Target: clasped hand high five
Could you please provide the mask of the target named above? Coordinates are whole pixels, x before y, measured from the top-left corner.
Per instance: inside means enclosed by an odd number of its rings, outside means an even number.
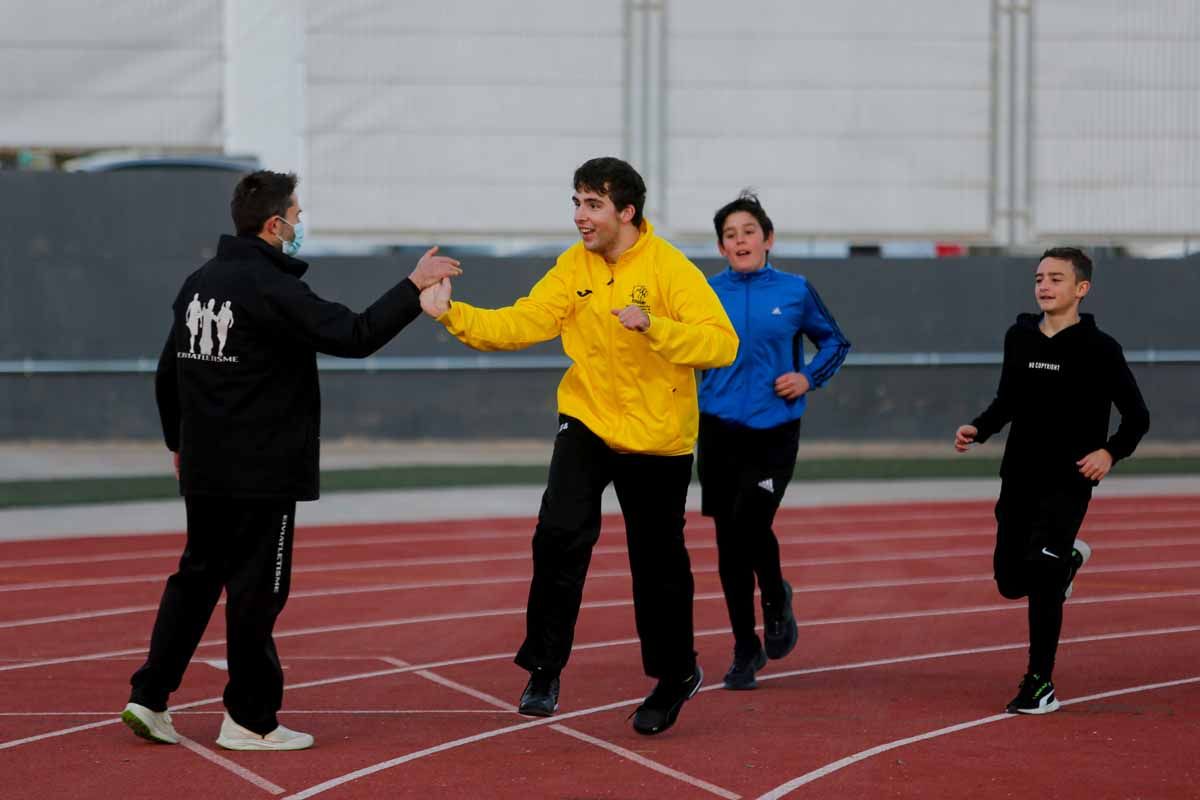
[[[462,274],[459,261],[445,256],[436,255],[440,247],[435,245],[425,252],[412,272],[409,278],[419,291],[423,291],[452,276],[457,276]]]
[[[420,301],[423,312],[434,318],[439,318],[449,310],[452,300],[452,284],[448,277],[444,277],[435,283],[423,288],[420,295]],[[631,331],[644,332],[650,328],[651,321],[647,312],[638,305],[631,304],[621,309],[612,309],[611,314],[616,317],[622,326]]]

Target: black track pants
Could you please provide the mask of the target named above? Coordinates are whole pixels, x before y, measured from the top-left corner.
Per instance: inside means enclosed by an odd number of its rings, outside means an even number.
[[[562,416],[533,540],[533,572],[526,617],[526,637],[515,660],[522,668],[561,671],[569,658],[592,550],[600,535],[602,492],[612,482],[625,520],[637,628],[645,673],[652,677],[688,677],[695,664],[692,609],[694,585],[684,538],[684,512],[693,456],[661,456],[615,452],[577,419]]]
[[[188,539],[176,573],[168,578],[153,629],[148,660],[132,675],[131,701],[159,711],[166,709],[169,695],[179,688],[185,671],[199,643],[223,589],[226,593],[227,655],[229,678],[224,693],[224,705],[237,724],[264,735],[278,726],[276,715],[282,703],[283,675],[272,636],[273,627],[286,602],[290,586],[295,501],[263,501],[201,496],[186,497]]]

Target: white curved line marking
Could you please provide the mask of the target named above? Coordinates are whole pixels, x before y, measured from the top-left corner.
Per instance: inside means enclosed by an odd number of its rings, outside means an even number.
[[[691,775],[674,769],[611,742],[584,733],[560,724],[552,724],[550,729],[602,749],[644,767],[710,793],[727,800],[740,800],[741,796]],[[516,707],[494,696],[427,670],[418,670],[416,674],[450,689],[461,692],[492,706],[511,712],[516,712]],[[386,658],[382,660],[403,664],[399,660]]]
[[[460,556],[354,561],[292,568],[293,576],[314,573],[404,569],[404,567],[437,566],[451,566],[463,564],[486,564],[495,561],[520,561],[530,559],[527,550],[516,553],[489,553],[471,557]],[[816,559],[786,559],[781,566],[789,567],[812,566],[834,566],[842,564],[887,564],[903,561],[978,557],[992,554],[992,547],[964,547],[891,554],[855,555],[851,558],[839,557]],[[126,575],[103,578],[77,579],[23,583],[0,584],[0,594],[15,591],[37,591],[53,589],[78,589],[140,583],[161,583],[167,580],[163,576]],[[1104,543],[1104,551],[1121,551],[1125,549],[1144,549],[1154,547],[1185,547],[1200,544],[1200,536],[1179,536],[1171,539],[1136,540]],[[625,546],[594,547],[592,555],[625,555]],[[688,545],[689,552],[699,549],[716,549],[715,542]],[[715,564],[693,571],[714,572]]]
[[[333,778],[289,796],[283,800],[303,800],[358,779],[431,755],[533,727],[550,724],[618,708],[640,702],[641,697],[557,715],[553,717],[506,727],[450,741],[367,767]],[[801,670],[769,676],[759,675],[759,680],[784,677],[791,675],[861,668],[952,656],[991,652],[1003,649],[1027,648],[1027,642],[1018,643],[930,654],[884,659],[847,665]],[[1098,640],[1200,631],[1200,626],[1189,626],[1185,628],[1110,634],[1064,640],[1059,644]],[[719,689],[722,684],[711,684],[700,688],[701,692]],[[1077,702],[1111,695],[1103,694],[1070,702]]]
[[[859,752],[804,774],[759,796],[756,800],[778,800],[798,788],[849,766],[885,752],[912,744],[995,722],[1016,718],[1021,715],[1002,713],[946,727],[879,745]],[[1093,701],[1123,695],[1200,682],[1200,675],[1187,678],[1132,687],[1100,693],[1061,702],[1063,706]]]
[[[370,593],[495,585],[529,582],[528,574],[470,579],[448,579],[293,591],[289,596],[290,600],[319,598]],[[834,591],[933,585],[993,580],[991,572],[970,575],[816,584],[792,587],[795,593],[822,593]],[[95,618],[157,611],[157,604],[113,608],[0,622],[0,629],[79,621]],[[1167,563],[1106,564],[1088,567],[1087,574],[1170,570],[1200,567],[1200,561],[1178,561]],[[1200,541],[1196,540],[1166,540],[1119,544],[1114,547],[1145,548],[1182,545]],[[588,573],[589,580],[629,577],[629,570],[595,570]],[[693,574],[708,574],[717,572],[717,565],[692,566]],[[781,567],[804,566],[801,562],[784,560]],[[708,595],[697,595],[698,600],[710,599]],[[223,597],[217,605],[225,605]]]
[[[882,666],[892,664],[1026,648],[1027,641],[951,651],[943,651],[821,667],[758,675],[758,680],[770,680],[799,675]],[[286,685],[285,691],[356,681],[445,666],[512,658],[513,653],[444,660],[437,662],[333,677]],[[1168,628],[1119,632],[1061,639],[1060,645],[1098,641],[1191,633],[1200,631],[1200,625]],[[0,751],[32,742],[119,723],[119,717],[50,732],[22,739],[0,743]],[[221,695],[171,706],[172,713],[224,701]],[[637,644],[637,638],[576,645],[575,649],[597,649],[625,644]],[[590,713],[627,704],[627,702],[584,711]],[[705,631],[704,635],[727,634],[727,628],[714,631]],[[719,683],[700,688],[701,692],[719,688]],[[584,712],[573,712],[571,716],[580,716]],[[556,719],[562,720],[566,715],[559,715]],[[536,724],[552,721],[547,719]]]
[[[994,521],[989,510],[973,514],[960,512],[893,515],[882,512],[874,514],[805,513],[801,519],[782,519],[776,523],[777,532],[795,527],[810,533],[815,525],[836,524],[862,524],[959,520],[986,526],[976,531],[959,531],[959,535],[994,535]],[[466,533],[400,533],[297,541],[293,547],[298,550],[372,545],[456,541],[482,541],[513,538],[528,539],[532,534],[532,521],[528,527],[511,530],[485,530]],[[180,548],[116,552],[86,556],[40,557],[0,561],[0,569],[112,562],[153,558],[178,559]],[[787,538],[789,543],[811,543],[926,538],[931,535],[946,535],[944,526],[934,530],[851,535],[849,539],[840,534],[810,535]],[[1146,515],[1179,515],[1200,510],[1200,505],[1162,504],[1150,508],[1134,510],[1090,509],[1088,515],[1089,522],[1099,517],[1112,516],[1122,517],[1135,516],[1142,521]],[[1184,521],[1141,524],[1138,529],[1193,527],[1198,523]],[[1130,529],[1129,523],[1087,524],[1083,532]],[[712,523],[704,518],[688,521],[688,531],[712,531]],[[298,525],[297,530],[303,532],[341,526],[337,522],[310,526]],[[601,532],[619,534],[619,526],[605,526]],[[428,521],[428,527],[436,527],[438,521]],[[179,532],[162,532],[167,535],[178,535]]]
[[[348,623],[275,632],[273,638],[278,639],[342,632],[347,632],[477,618],[518,615],[526,613],[523,607],[488,611],[467,612],[373,621],[364,623]],[[797,621],[800,627],[811,627],[971,614],[1020,611],[1025,607],[1017,603],[1007,602],[999,604],[850,616]],[[118,651],[111,651],[0,665],[1,672],[132,655],[145,654],[145,647]],[[1070,599],[1067,605],[1087,605],[1118,602],[1168,599],[1200,595],[1200,589],[1159,592],[1131,593]],[[584,602],[581,609],[632,606],[632,600]],[[695,602],[723,600],[723,593],[707,593],[694,595]],[[224,638],[201,641],[199,647],[211,647],[226,644]],[[694,635],[711,635],[728,631],[722,628],[714,632],[697,633]]]

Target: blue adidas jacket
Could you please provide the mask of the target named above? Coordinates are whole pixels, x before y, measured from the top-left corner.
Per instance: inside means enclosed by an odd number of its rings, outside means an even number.
[[[851,347],[813,287],[801,276],[777,271],[769,264],[753,273],[740,273],[729,268],[709,280],[736,329],[740,342],[736,360],[728,367],[704,370],[699,387],[700,413],[759,430],[774,427],[800,418],[805,411],[807,394],[793,401],[785,400],[775,394],[774,381],[787,372],[803,372],[813,389],[821,387],[838,371]],[[807,336],[818,349],[810,362],[805,363],[801,336]]]

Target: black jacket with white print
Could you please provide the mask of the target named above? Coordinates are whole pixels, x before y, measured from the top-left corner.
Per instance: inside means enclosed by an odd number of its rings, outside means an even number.
[[[979,430],[975,441],[982,443],[1011,421],[1000,473],[1006,479],[1060,480],[1085,486],[1095,484],[1080,474],[1075,462],[1095,450],[1106,448],[1116,462],[1131,455],[1149,427],[1149,413],[1118,341],[1098,329],[1091,314],[1080,314],[1080,321],[1049,338],[1039,329],[1040,314],[1020,314],[1005,336],[1003,365],[997,394],[987,409],[971,423]],[[1121,418],[1117,430],[1109,435],[1111,409],[1115,405]]]
[[[320,399],[316,353],[361,359],[378,350],[421,313],[418,288],[406,277],[361,314],[317,296],[300,278],[309,265],[284,254],[256,236],[221,236],[215,257],[189,276],[174,303],[174,321],[156,371],[156,396],[167,448],[181,455],[181,494],[302,500],[317,499],[319,492]]]

